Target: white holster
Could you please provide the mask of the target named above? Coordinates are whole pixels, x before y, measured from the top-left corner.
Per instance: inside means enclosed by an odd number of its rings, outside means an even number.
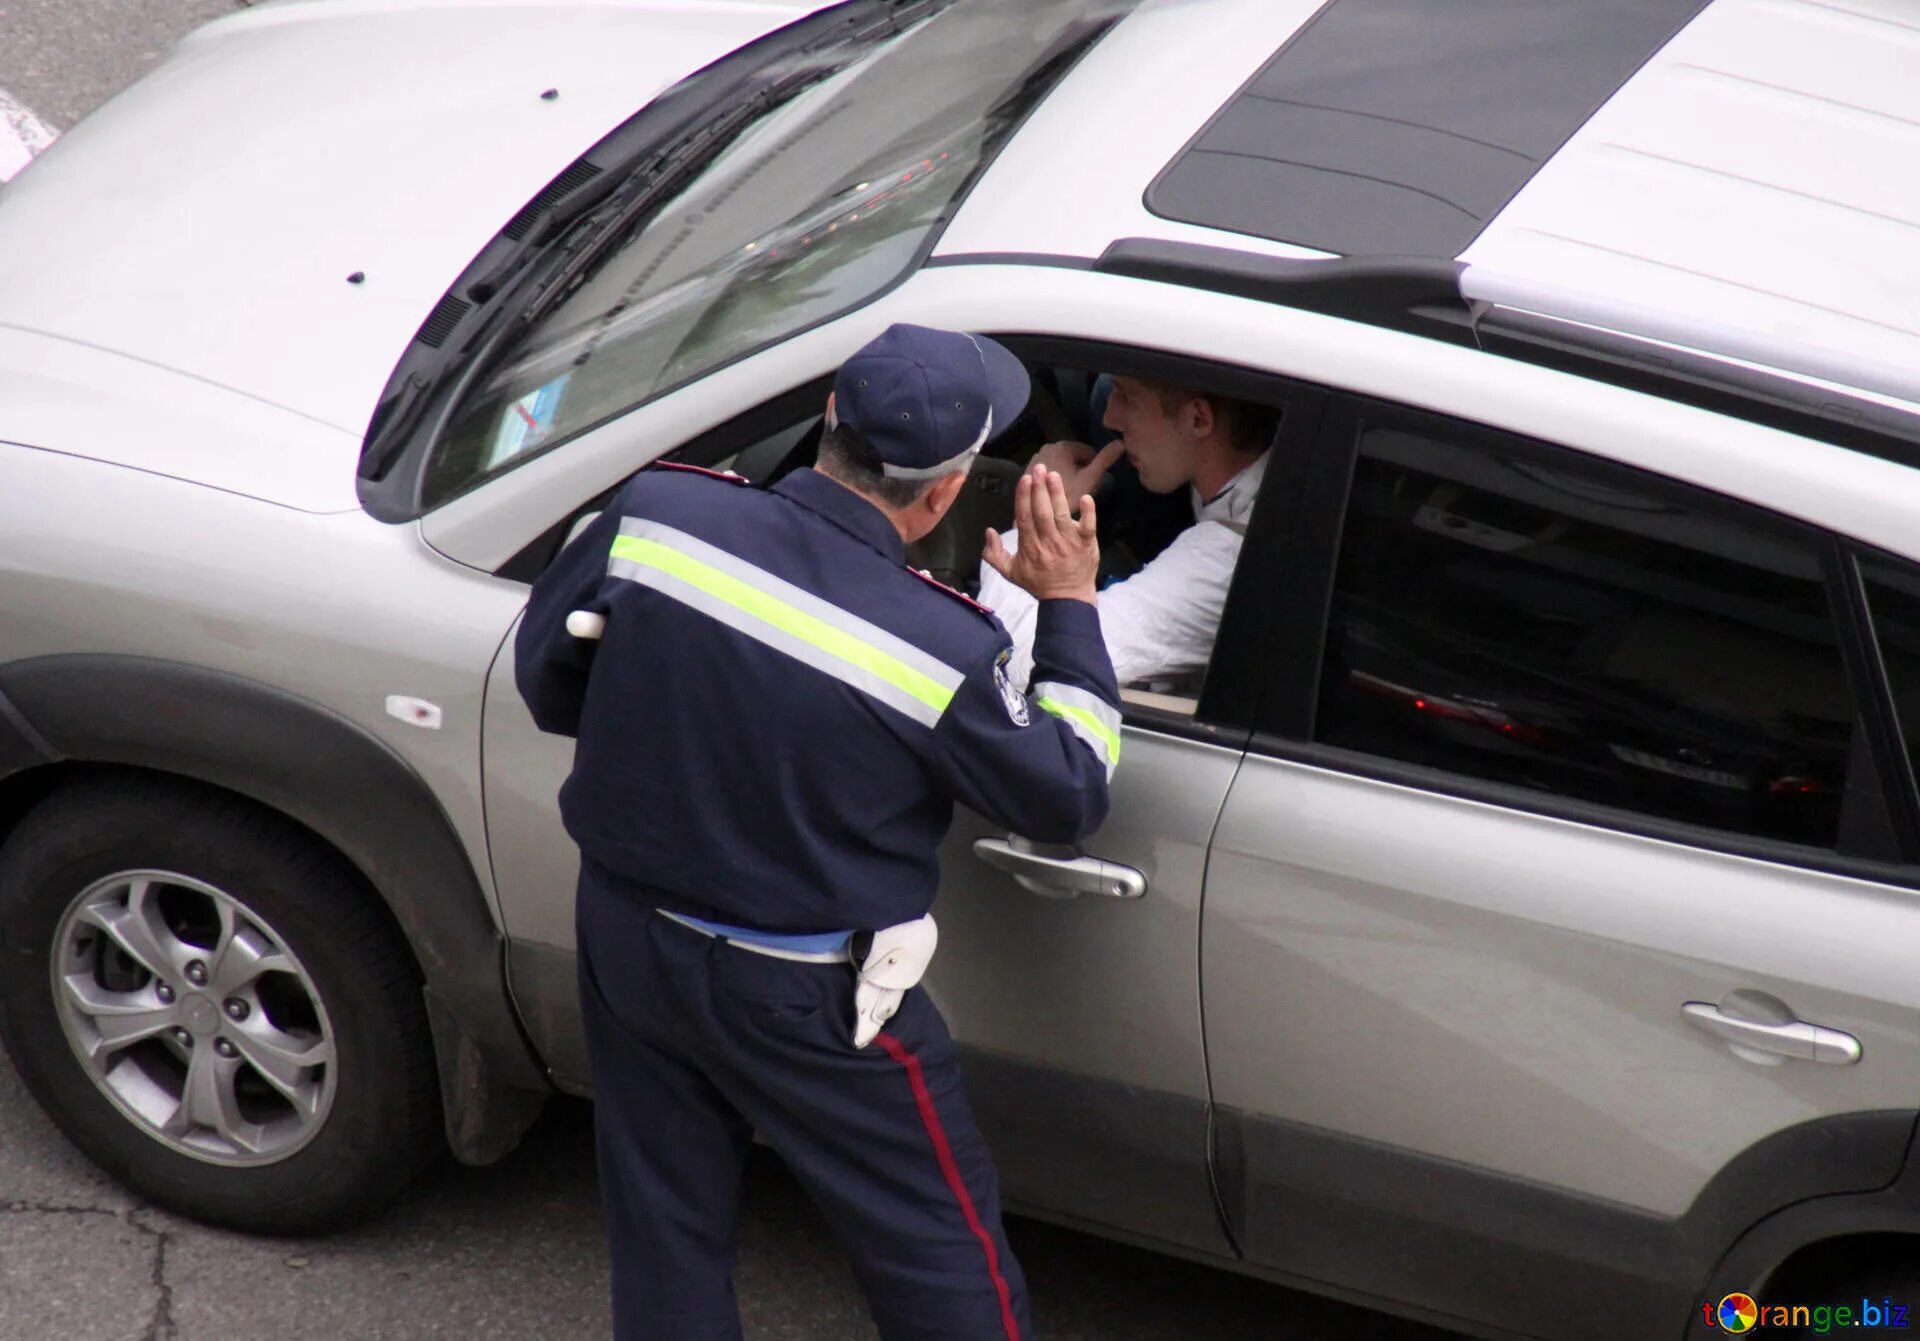
[[[857,969],[854,1044],[856,1048],[866,1047],[896,1012],[906,992],[919,983],[930,964],[937,945],[937,927],[930,914],[914,920],[874,931],[869,951]]]

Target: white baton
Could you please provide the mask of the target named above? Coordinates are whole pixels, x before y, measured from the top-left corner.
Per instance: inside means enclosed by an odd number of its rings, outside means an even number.
[[[605,616],[588,610],[575,610],[568,615],[565,626],[569,634],[582,640],[599,640],[604,632],[606,621]]]

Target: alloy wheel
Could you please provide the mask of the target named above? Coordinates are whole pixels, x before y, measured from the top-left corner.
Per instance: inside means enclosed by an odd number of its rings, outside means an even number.
[[[91,1079],[123,1114],[167,1147],[214,1164],[241,1166],[276,1162],[302,1148],[323,1126],[334,1097],[334,1032],[317,988],[277,931],[240,899],[195,878],[154,869],[115,873],[89,886],[68,905],[52,947],[52,986],[63,1032]]]

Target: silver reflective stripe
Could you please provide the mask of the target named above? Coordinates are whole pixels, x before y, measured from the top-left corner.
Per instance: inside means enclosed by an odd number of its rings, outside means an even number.
[[[894,635],[761,568],[678,529],[645,519],[624,518],[609,561],[609,575],[647,586],[860,691],[931,728],[937,724],[965,675]]]
[[[1112,778],[1120,756],[1122,719],[1119,710],[1096,695],[1076,687],[1056,682],[1039,682],[1032,687],[1031,697],[1036,706],[1061,720],[1094,751],[1095,755],[1105,766],[1108,779]]]

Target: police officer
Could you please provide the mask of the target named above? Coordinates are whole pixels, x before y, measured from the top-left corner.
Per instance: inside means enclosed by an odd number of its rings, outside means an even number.
[[[1008,577],[1040,600],[1032,694],[1008,681],[1009,637],[989,611],[906,567],[904,547],[939,524],[980,448],[1024,409],[1029,381],[1015,357],[987,339],[897,324],[849,359],[837,375],[817,464],[762,492],[735,478],[675,467],[642,470],[536,584],[516,646],[518,685],[541,729],[578,737],[574,769],[560,794],[564,823],[583,851],[577,908],[582,1005],[597,1097],[596,1130],[605,1220],[613,1257],[615,1332],[624,1341],[730,1341],[741,1336],[732,1283],[743,1162],[754,1131],[786,1160],[849,1252],[886,1341],[1020,1341],[1030,1335],[1025,1281],[1003,1234],[994,1166],[968,1111],[951,1036],[917,981],[932,953],[937,850],[956,800],[1038,841],[1075,842],[1101,824],[1120,744],[1118,694],[1095,611],[1095,515],[1090,497],[1075,520],[1059,475],[1036,468],[1016,484],[1017,555],[987,542]]]

